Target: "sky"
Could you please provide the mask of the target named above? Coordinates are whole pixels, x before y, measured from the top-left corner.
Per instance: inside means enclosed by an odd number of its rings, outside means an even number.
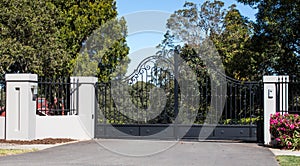
[[[154,53],[158,51],[155,47],[162,41],[164,33],[166,32],[166,23],[168,18],[170,14],[179,9],[182,9],[184,4],[187,0],[116,0],[118,15],[118,17],[125,17],[126,21],[127,21],[128,31],[127,43],[130,48],[129,57],[131,60],[127,73],[131,73],[143,59],[150,56],[156,54]],[[223,0],[227,9],[231,4],[236,4],[238,9],[243,16],[247,17],[251,20],[255,21],[255,15],[257,11],[234,0]],[[191,2],[198,4],[202,4],[205,0],[188,0]]]
[[[201,4],[205,1],[203,0],[116,0],[117,4],[117,8],[119,15],[123,15],[138,11],[147,10],[157,10],[169,12],[173,12],[176,10],[181,9],[186,1],[193,2],[197,4]],[[225,4],[225,6],[229,6],[232,4],[236,4],[242,15],[249,17],[249,18],[254,20],[255,16],[256,10],[251,9],[249,6],[246,6],[233,0],[222,0]]]

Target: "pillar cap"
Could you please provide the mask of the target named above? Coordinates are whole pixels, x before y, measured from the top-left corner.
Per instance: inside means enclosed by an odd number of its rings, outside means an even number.
[[[78,77],[73,77],[69,78],[71,79],[71,82],[77,82],[78,81],[80,83],[95,83],[99,80],[98,79],[97,77],[84,77],[80,76]]]
[[[5,80],[9,82],[33,82],[38,81],[38,77],[37,74],[6,74],[5,76]]]
[[[263,82],[265,83],[269,83],[284,82],[289,82],[289,76],[263,76]]]

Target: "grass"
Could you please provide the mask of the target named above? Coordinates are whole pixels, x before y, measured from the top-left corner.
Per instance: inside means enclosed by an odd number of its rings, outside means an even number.
[[[0,149],[0,156],[12,155],[24,153],[37,151],[37,149]]]
[[[280,166],[300,166],[300,156],[276,156],[277,161],[279,161]]]

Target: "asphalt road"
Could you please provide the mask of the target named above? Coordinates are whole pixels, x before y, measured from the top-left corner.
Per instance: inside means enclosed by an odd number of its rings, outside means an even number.
[[[183,142],[163,141],[123,140],[92,140],[90,141],[86,141],[58,146],[31,153],[10,156],[0,157],[0,165],[23,166],[30,166],[41,165],[45,166],[50,165],[59,165],[63,166],[70,165],[83,165],[90,166],[94,165],[115,166],[123,165],[124,166],[158,165],[169,166],[179,165],[196,166],[244,166],[274,166],[278,165],[272,152],[270,152],[267,148],[258,146],[253,143],[212,142],[197,142],[187,141]]]

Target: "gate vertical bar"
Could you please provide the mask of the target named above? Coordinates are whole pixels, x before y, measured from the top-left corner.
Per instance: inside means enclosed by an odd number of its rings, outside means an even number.
[[[94,127],[95,125],[94,130],[94,134],[95,132],[94,137],[95,138],[99,137],[97,135],[98,122],[99,112],[98,112],[100,108],[98,107],[100,107],[98,103],[99,103],[99,98],[100,100],[99,95],[99,89],[98,91],[99,85],[97,81],[94,85],[95,94],[95,98],[94,105],[95,103],[94,107],[95,109],[94,113],[95,111],[94,120]]]
[[[77,100],[76,105],[76,111],[78,116],[79,114],[79,80],[77,77],[76,84],[76,102]]]
[[[175,76],[174,81],[174,113],[175,117],[174,134],[176,139],[179,139],[178,130],[178,122],[177,118],[178,114],[178,79],[177,81],[178,77],[178,63],[179,49],[181,49],[177,46],[175,49],[174,54],[174,78]]]

